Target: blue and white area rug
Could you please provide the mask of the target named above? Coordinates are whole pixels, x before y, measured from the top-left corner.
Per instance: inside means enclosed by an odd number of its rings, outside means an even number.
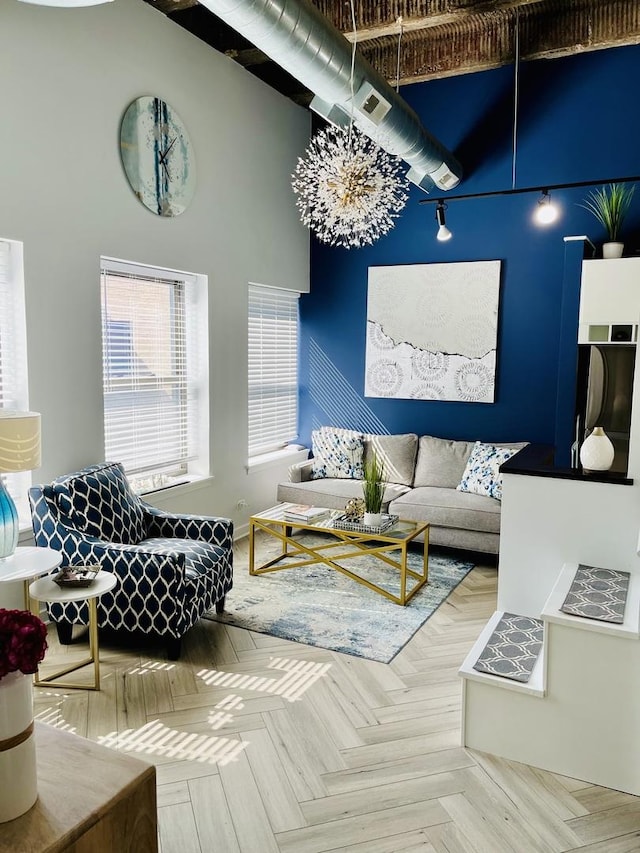
[[[249,576],[247,568],[234,572],[234,587],[227,595],[225,613],[219,616],[210,611],[205,618],[277,637],[373,660],[388,663],[403,647],[474,567],[473,563],[460,561],[448,555],[442,555],[433,549],[429,556],[429,581],[403,608],[339,572],[322,565],[274,572],[258,576]],[[382,586],[394,572],[371,557],[364,556],[346,564]],[[408,554],[409,567],[421,572],[422,556],[417,551]]]

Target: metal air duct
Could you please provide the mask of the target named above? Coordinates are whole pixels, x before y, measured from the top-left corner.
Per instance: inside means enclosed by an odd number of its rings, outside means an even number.
[[[353,86],[354,98],[351,104],[351,75],[352,45],[308,0],[199,0],[202,4],[242,35],[315,94],[310,107],[334,123],[347,124],[353,110],[354,123],[388,152],[401,158],[410,166],[407,178],[427,192],[434,184],[441,190],[450,190],[458,184],[462,176],[462,169],[456,158],[423,127],[417,115],[371,65],[356,53]]]

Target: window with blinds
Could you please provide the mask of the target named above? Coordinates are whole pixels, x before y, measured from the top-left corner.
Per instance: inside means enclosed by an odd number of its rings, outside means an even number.
[[[284,447],[297,436],[298,376],[298,341],[299,325],[297,292],[251,284],[249,289],[248,346],[248,414],[249,458]]]
[[[23,248],[20,242],[0,239],[0,407],[20,411],[28,410],[28,390],[25,307],[23,275]],[[27,491],[32,479],[31,471],[1,475],[18,509],[21,525],[27,524],[30,517],[28,504]]]
[[[176,481],[193,470],[193,462],[200,471],[205,448],[198,445],[202,434],[203,398],[206,394],[206,357],[201,357],[205,343],[201,340],[200,319],[207,314],[200,301],[197,276],[103,259],[101,278],[105,452],[107,460],[122,462],[134,487],[140,491],[147,491]]]

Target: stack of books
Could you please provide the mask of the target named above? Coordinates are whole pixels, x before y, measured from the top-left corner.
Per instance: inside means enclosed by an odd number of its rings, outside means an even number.
[[[287,504],[284,510],[284,517],[285,521],[289,521],[303,523],[312,523],[329,517],[332,511],[327,508],[305,505]]]

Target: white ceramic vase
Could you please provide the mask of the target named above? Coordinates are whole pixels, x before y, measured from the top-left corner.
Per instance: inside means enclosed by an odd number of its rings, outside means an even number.
[[[372,527],[379,527],[382,522],[382,513],[375,513],[365,512],[363,518],[363,522],[365,526]]]
[[[624,243],[620,242],[612,242],[614,241],[604,243],[602,248],[603,256],[606,259],[621,258],[623,253]]]
[[[583,467],[587,471],[606,471],[610,469],[613,463],[614,457],[614,448],[612,443],[604,431],[602,427],[596,426],[581,446],[580,451],[580,461]]]
[[[35,739],[33,727],[32,677],[18,672],[13,672],[0,679],[0,792],[0,823],[13,820],[28,811],[37,800],[37,781]]]

